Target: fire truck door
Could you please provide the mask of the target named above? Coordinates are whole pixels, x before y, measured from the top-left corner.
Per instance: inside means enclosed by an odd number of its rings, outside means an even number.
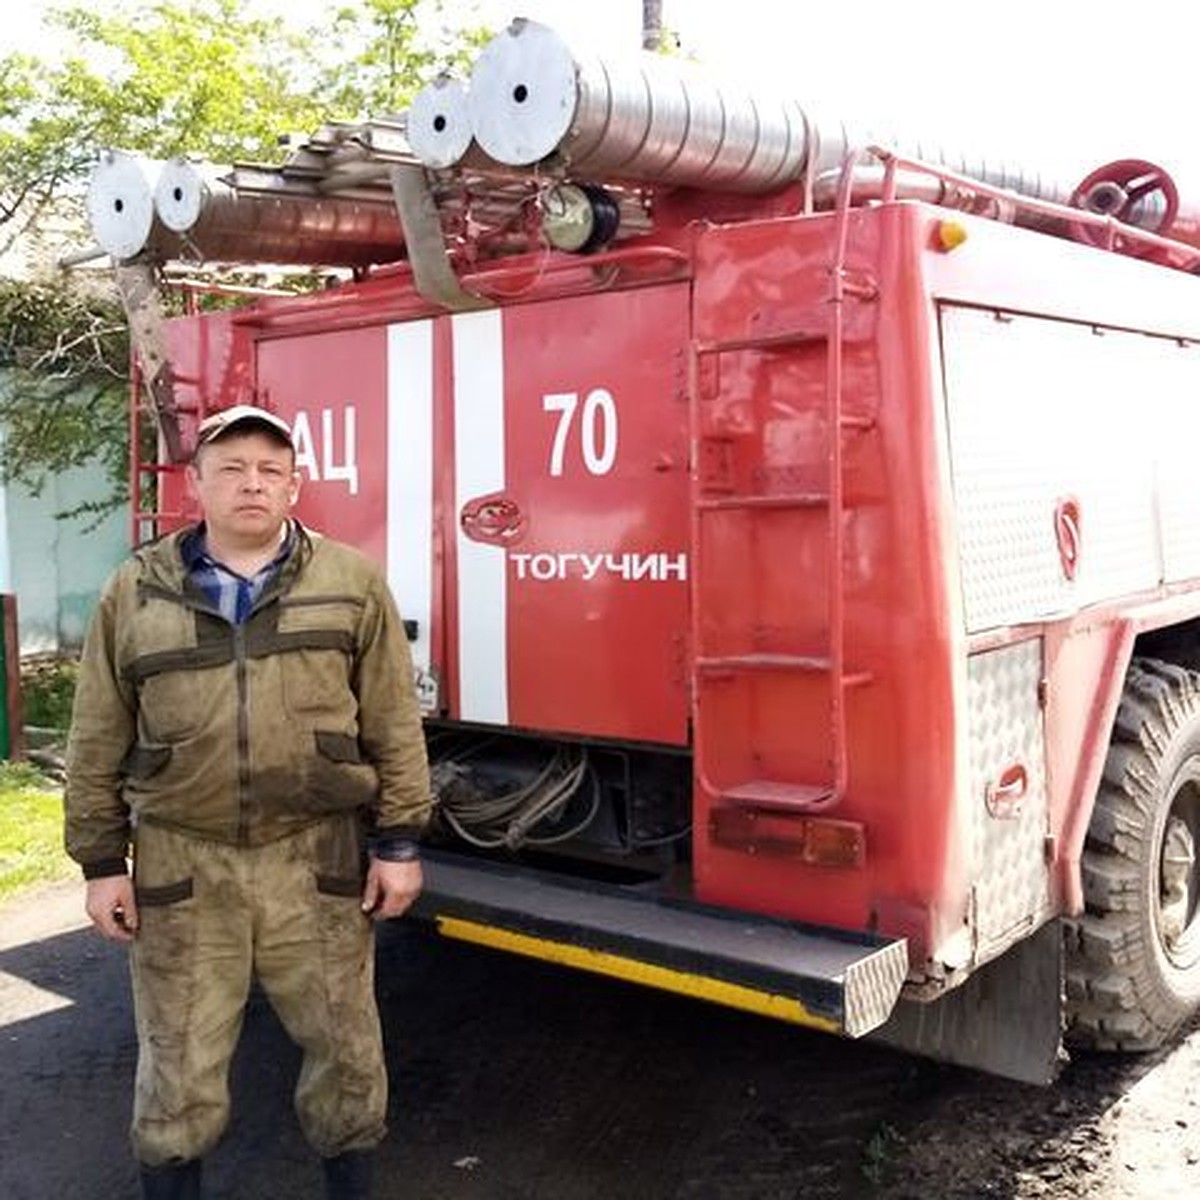
[[[567,298],[457,315],[451,319],[455,485],[446,538],[455,537],[451,576],[457,618],[447,624],[456,664],[454,715],[466,720],[538,730],[679,744],[687,739],[687,691],[684,672],[688,519],[686,346],[687,290],[683,283]]]
[[[296,515],[310,527],[356,546],[385,566],[388,581],[406,624],[422,708],[431,713],[441,705],[442,658],[434,525],[434,321],[420,320],[405,323],[265,340],[258,344],[258,390],[262,401],[292,422],[302,488]]]

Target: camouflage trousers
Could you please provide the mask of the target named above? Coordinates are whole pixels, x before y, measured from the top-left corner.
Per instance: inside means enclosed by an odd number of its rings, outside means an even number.
[[[302,1049],[303,1061],[293,1099],[306,1140],[324,1157],[373,1146],[384,1136],[387,1084],[374,986],[373,929],[360,907],[363,878],[360,835],[355,818],[339,816],[262,847],[240,848],[200,840],[144,824],[136,831],[134,876],[141,924],[130,955],[139,1047],[132,1131],[135,1156],[148,1167],[201,1157],[217,1143],[229,1117],[229,1066],[239,1037],[252,978],[256,978],[289,1035]]]

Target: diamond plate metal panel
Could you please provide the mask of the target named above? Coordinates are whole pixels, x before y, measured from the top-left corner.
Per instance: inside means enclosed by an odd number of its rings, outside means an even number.
[[[1182,346],[1174,342],[1153,343],[1157,352],[1153,366],[1155,374],[1145,376],[1156,380],[1152,391],[1155,404],[1161,409],[1157,426],[1163,433],[1155,439],[1165,580],[1172,582],[1200,576],[1200,482],[1197,469],[1197,448],[1200,444],[1200,348],[1190,344]]]
[[[1037,691],[1042,674],[1042,642],[1035,639],[968,657],[969,810],[971,814],[972,872],[977,963],[992,958],[1032,929],[1050,912],[1049,872],[1044,850],[1048,824],[1043,723]],[[1006,777],[1011,780],[1018,768],[1023,772],[1024,788],[1005,793],[1001,786]]]
[[[896,1004],[908,970],[908,957],[907,944],[902,938],[850,965],[845,973],[843,1009],[843,1030],[848,1036],[859,1037],[882,1025],[891,1014]]]
[[[1056,322],[947,307],[941,312],[950,460],[956,510],[965,615],[969,632],[1069,614],[1084,605],[1155,585],[1161,577],[1152,421],[1130,420],[1132,407],[1158,402],[1145,389],[1147,355],[1165,355],[1167,345],[1142,336]],[[1066,578],[1055,534],[1055,509],[1068,497],[1080,505],[1083,549],[1076,578]]]

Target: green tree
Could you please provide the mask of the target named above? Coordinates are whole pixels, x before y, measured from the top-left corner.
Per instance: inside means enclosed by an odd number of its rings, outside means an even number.
[[[338,8],[325,32],[328,42],[343,49],[323,63],[315,86],[329,115],[350,120],[395,113],[406,107],[418,89],[441,72],[465,72],[471,58],[490,35],[490,31],[476,26],[468,29],[447,22],[447,5],[440,0],[363,0]],[[319,46],[321,29],[310,30],[310,43]],[[458,16],[464,14],[465,6],[461,3],[455,6]]]
[[[322,118],[320,99],[306,85],[306,37],[288,29],[280,19],[246,16],[242,0],[194,0],[97,11],[80,5],[52,11],[47,21],[66,42],[62,60],[49,62],[16,53],[0,60],[0,220],[10,225],[9,240],[55,205],[77,203],[99,148],[116,147],[158,157],[187,152],[222,161],[273,158],[279,134],[313,128]]]
[[[70,280],[50,279],[29,283],[0,279],[0,425],[5,429],[1,464],[5,475],[39,492],[48,476],[89,461],[100,461],[112,484],[111,492],[73,510],[103,515],[125,499],[128,463],[127,372],[129,345],[125,314],[115,299],[74,286]]]
[[[50,96],[45,69],[33,57],[22,54],[11,54],[0,60],[0,234],[23,216],[38,211],[46,205],[62,181],[65,168],[62,148],[42,135],[38,125],[44,118],[35,109],[43,95]]]
[[[189,4],[144,5],[116,13],[77,6],[52,12],[48,20],[65,40],[62,58],[51,61],[13,53],[0,61],[0,246],[31,237],[52,219],[83,234],[82,199],[99,148],[113,145],[157,157],[192,151],[220,160],[273,157],[279,130],[313,127],[320,119],[318,103],[299,82],[306,63],[303,37],[287,30],[280,20],[247,17],[237,0],[198,0]],[[98,459],[107,469],[113,491],[94,505],[99,511],[119,504],[126,495],[128,342],[120,306],[104,292],[42,270],[34,283],[5,283],[0,293],[0,359],[7,367],[0,415],[5,431],[1,466],[6,476],[39,491],[48,474]]]
[[[382,115],[402,107],[423,82],[464,56],[486,36],[480,31],[456,34],[447,26],[442,0],[357,0],[337,8],[326,25],[301,31],[279,18],[256,15],[247,0],[131,0],[120,7],[76,4],[53,11],[47,19],[65,43],[61,55],[52,59],[12,53],[0,59],[0,252],[53,219],[83,233],[82,197],[98,151],[109,146],[161,159],[186,152],[216,162],[280,160],[280,136],[312,131],[327,120]],[[120,503],[126,491],[126,424],[122,418],[128,344],[109,298],[48,278],[34,285],[6,285],[0,297],[0,365],[8,366],[0,412],[6,433],[0,465],[6,475],[37,489],[47,473],[100,458],[107,464],[114,488],[108,507]]]
[[[218,161],[274,156],[279,134],[309,128],[321,120],[319,102],[302,84],[308,50],[304,36],[287,28],[281,19],[246,15],[243,0],[194,0],[189,4],[164,3],[132,10],[128,16],[103,15],[82,6],[61,11],[59,21],[90,53],[87,59],[71,57],[60,77],[91,145],[114,145],[160,157],[181,153],[205,154]]]
[[[462,66],[487,35],[485,29],[457,30],[448,23],[444,0],[359,0],[339,6],[325,24],[300,31],[280,18],[253,15],[246,0],[141,0],[118,8],[75,5],[51,11],[47,21],[67,45],[61,61],[44,61],[22,53],[0,58],[0,226],[10,239],[57,201],[77,200],[99,148],[114,147],[162,159],[182,152],[218,162],[276,160],[281,136],[308,133],[325,121],[383,115],[404,107],[418,88],[442,70]],[[460,0],[455,12],[474,12]]]

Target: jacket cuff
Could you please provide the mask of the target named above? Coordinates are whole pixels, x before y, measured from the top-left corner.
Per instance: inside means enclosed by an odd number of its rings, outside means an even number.
[[[99,860],[81,864],[84,879],[89,881],[95,879],[118,876],[126,876],[128,872],[127,861],[123,858],[112,858],[114,859]]]
[[[372,833],[367,840],[368,853],[377,860],[388,862],[417,861],[420,857],[420,847],[417,838],[418,831],[410,828],[395,827],[395,828]]]

